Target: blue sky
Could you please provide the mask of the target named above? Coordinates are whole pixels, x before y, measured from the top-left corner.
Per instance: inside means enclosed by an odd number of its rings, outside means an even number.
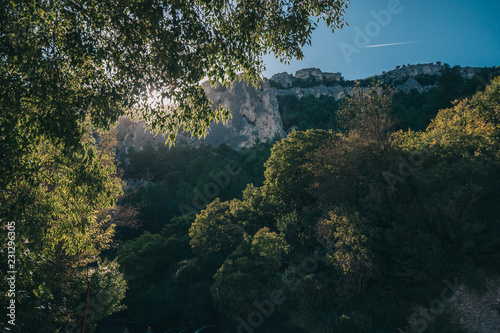
[[[294,73],[300,68],[316,67],[325,72],[341,72],[346,79],[354,79],[363,78],[393,69],[398,65],[436,62],[440,61],[453,65],[487,67],[500,65],[500,0],[352,0],[345,17],[349,26],[332,34],[323,23],[313,32],[312,45],[304,47],[304,59],[300,61],[293,60],[290,65],[284,65],[272,56],[265,56],[266,68],[264,75],[269,78],[276,73],[283,72]],[[407,43],[378,47],[365,47],[393,43]]]

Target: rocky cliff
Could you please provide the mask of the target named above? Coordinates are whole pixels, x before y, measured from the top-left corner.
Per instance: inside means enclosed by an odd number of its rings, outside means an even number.
[[[393,70],[385,72],[381,75],[375,76],[384,79],[392,78],[393,79],[400,79],[408,77],[412,78],[419,75],[439,75],[443,67],[442,62],[435,62],[437,63],[421,64],[412,65],[410,64],[406,65],[398,66]],[[477,73],[480,68],[468,67],[460,67],[460,73],[463,78],[471,78]]]
[[[236,81],[228,88],[220,84],[212,88],[207,81],[203,86],[209,99],[230,109],[231,117],[227,124],[217,123],[212,123],[209,134],[204,138],[200,139],[191,137],[186,133],[179,133],[176,144],[185,143],[194,146],[205,144],[216,147],[222,144],[227,144],[236,150],[253,145],[257,142],[263,142],[285,136],[283,125],[279,112],[276,90],[270,86],[269,80],[265,80],[258,89],[242,81]],[[166,138],[160,135],[156,137],[146,129],[143,122],[137,123],[123,116],[118,123],[118,141],[123,150],[131,146],[141,149],[149,143],[155,146],[165,143]]]
[[[276,91],[270,85],[269,81],[265,80],[258,89],[243,81],[234,83],[231,87],[227,88],[222,85],[218,85],[212,89],[208,83],[204,83],[204,88],[209,99],[220,104],[230,108],[231,118],[226,126],[220,123],[212,124],[210,132],[205,139],[196,141],[215,146],[225,143],[236,149],[253,146],[256,142],[263,142],[277,137],[279,138],[284,136],[283,124],[279,112]]]
[[[213,101],[229,107],[232,118],[226,125],[213,123],[206,138],[202,139],[195,139],[184,133],[179,133],[177,143],[185,142],[190,145],[198,146],[202,144],[207,144],[215,147],[223,144],[227,144],[236,150],[251,146],[257,142],[287,136],[285,131],[278,107],[278,96],[289,95],[295,95],[299,98],[310,95],[317,97],[324,96],[330,96],[338,100],[353,92],[353,81],[345,81],[340,73],[332,73],[322,72],[318,67],[298,70],[294,76],[285,72],[274,75],[270,80],[265,80],[258,89],[243,81],[234,83],[229,89],[222,85],[211,87],[208,82],[203,84],[208,97]],[[422,86],[415,78],[424,75],[439,75],[443,67],[441,62],[436,63],[398,66],[393,70],[365,79],[364,81],[400,82],[396,86],[400,91],[408,92],[414,89],[420,92],[429,90],[433,85]],[[161,136],[155,138],[153,134],[146,130],[143,123],[136,123],[127,118],[121,118],[118,127],[118,138],[123,150],[133,146],[140,149],[149,143],[156,145],[165,143],[165,138]],[[459,73],[465,78],[471,78],[478,72],[480,68],[462,67]]]

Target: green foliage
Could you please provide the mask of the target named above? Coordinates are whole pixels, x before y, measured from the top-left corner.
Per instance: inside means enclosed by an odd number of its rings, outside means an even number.
[[[365,332],[369,332],[371,325],[369,317],[366,316],[358,312],[354,312],[347,315],[342,315],[338,317],[334,327],[336,328],[335,332],[357,332],[361,333]]]
[[[105,260],[98,263],[98,268],[92,274],[90,278],[91,284],[87,314],[86,329],[90,332],[95,332],[99,321],[112,314],[122,311],[125,307],[121,303],[125,297],[125,293],[127,288],[127,284],[122,273],[120,273],[118,264],[115,261],[111,262]],[[83,318],[85,302],[86,302],[87,282],[87,276],[81,275],[73,285],[73,293],[79,298],[72,301],[79,301],[72,306],[75,310],[75,314],[71,317],[71,321],[65,325],[63,332],[76,332],[82,329],[80,326]]]
[[[318,237],[322,242],[334,250],[332,254],[328,255],[327,263],[336,267],[344,277],[345,292],[350,293],[362,293],[366,282],[373,278],[376,271],[376,267],[373,262],[373,255],[369,247],[368,235],[373,237],[374,231],[369,229],[367,222],[362,220],[358,213],[347,215],[337,211],[329,213],[328,218],[320,221],[317,226]]]
[[[261,302],[263,297],[272,295],[282,284],[280,274],[290,248],[282,236],[274,232],[270,232],[268,228],[261,228],[254,236],[252,241],[244,242],[228,257],[216,272],[211,290],[215,303],[226,320],[234,321],[239,316],[246,318],[253,309],[255,302]],[[263,326],[270,327],[274,323],[280,322],[278,314]]]
[[[435,85],[438,81],[439,79],[439,75],[423,74],[419,74],[414,77],[415,80],[423,87],[431,85]]]
[[[160,234],[153,234],[146,232],[137,238],[126,242],[118,252],[118,260],[124,273],[129,278],[129,290],[127,291],[126,304],[131,318],[144,321],[158,322],[166,312],[157,312],[163,307],[172,307],[164,292],[171,281],[170,275],[177,270],[179,262],[192,256],[189,241],[188,231],[194,216],[186,216],[172,219],[163,229]]]
[[[270,261],[274,264],[279,264],[281,257],[289,253],[290,251],[290,246],[286,242],[283,236],[278,234],[275,232],[270,232],[269,228],[264,227],[255,234],[252,241],[251,246],[251,250],[254,255],[258,255],[263,258]]]
[[[484,270],[496,275],[498,241],[498,198],[494,194],[499,185],[494,179],[498,179],[498,101],[500,80],[496,79],[486,89],[469,100],[457,103],[453,108],[442,110],[425,132],[397,134],[391,142],[388,135],[378,138],[365,140],[354,127],[346,136],[331,135],[325,140],[316,140],[326,133],[312,131],[296,133],[274,146],[267,166],[264,192],[276,208],[276,225],[286,236],[296,255],[312,246],[311,240],[299,242],[287,235],[292,232],[300,233],[301,214],[280,214],[279,206],[288,205],[302,210],[309,205],[323,207],[324,212],[332,212],[315,226],[318,238],[332,248],[327,261],[302,280],[301,287],[288,297],[290,304],[281,310],[292,314],[287,323],[313,332],[323,330],[311,323],[319,323],[317,316],[327,318],[329,314],[315,308],[313,304],[329,304],[320,297],[314,301],[306,294],[313,285],[332,297],[338,297],[337,314],[332,316],[328,326],[341,330],[361,332],[376,329],[395,330],[406,326],[405,319],[410,315],[415,303],[424,304],[438,296],[443,288],[442,280],[458,277],[468,284],[474,286],[484,284],[484,275],[469,273]],[[391,190],[383,176],[386,171],[401,163],[396,154],[402,154],[410,165],[405,166],[396,187]],[[252,281],[251,277],[238,274],[257,262],[247,255],[246,266],[227,266],[223,271],[232,271],[230,275]],[[445,330],[454,330],[444,315],[435,326]],[[377,107],[376,99],[358,104],[371,103],[371,107]],[[302,200],[295,199],[299,193]]]
[[[212,83],[219,81],[227,85],[237,79],[237,74],[256,84],[264,68],[262,57],[270,51],[283,61],[303,58],[302,47],[310,42],[315,25],[311,18],[315,16],[324,21],[333,30],[342,28],[344,24],[343,15],[348,3],[342,0],[312,1],[298,3],[289,1],[240,1],[236,3],[197,1],[149,1],[146,7],[131,0],[117,5],[99,1],[43,3],[31,2],[27,4],[15,1],[6,3],[0,17],[2,22],[1,85],[6,88],[2,93],[1,108],[11,116],[22,115],[19,120],[29,122],[33,132],[43,133],[52,138],[59,138],[72,146],[78,143],[82,129],[81,122],[88,113],[94,126],[106,127],[113,123],[128,110],[136,113],[156,132],[170,133],[169,138],[174,138],[179,127],[197,136],[206,135],[211,120],[228,120],[229,112],[221,107],[213,109],[199,82],[207,76]]]
[[[212,255],[216,254],[227,255],[233,251],[245,237],[245,232],[240,223],[235,218],[231,211],[237,208],[238,202],[223,202],[222,204],[218,198],[205,208],[197,217],[190,230],[191,245],[193,252],[199,256],[204,255]]]
[[[374,87],[367,91],[356,89],[352,95],[344,99],[341,107],[338,113],[338,122],[341,129],[354,132],[364,140],[371,142],[375,142],[382,147],[383,143],[387,142],[387,138],[390,133],[394,123],[390,116],[392,107],[392,97],[395,92],[387,87],[383,92],[381,87]]]
[[[322,96],[318,98],[311,96],[306,96],[299,99],[294,95],[286,95],[278,97],[279,105],[279,109],[283,120],[283,124],[285,128],[296,126],[301,130],[316,129],[325,129],[335,130],[337,127],[337,120],[336,115],[338,108],[338,104],[335,99],[336,98]]]
[[[265,194],[271,202],[279,208],[279,213],[291,212],[309,204],[314,200],[309,190],[308,181],[307,177],[309,175],[303,166],[308,157],[316,148],[332,139],[336,135],[331,132],[310,130],[304,132],[294,131],[286,139],[276,143],[271,150],[271,155],[266,164],[264,187]]]
[[[206,146],[195,148],[181,145],[169,148],[161,146],[156,150],[149,146],[140,151],[131,148],[121,159],[125,169],[124,176],[131,183],[139,181],[143,184],[130,189],[121,200],[120,205],[136,207],[139,213],[137,218],[142,230],[157,232],[173,218],[187,212],[197,212],[204,208],[208,203],[218,197],[222,200],[228,200],[241,197],[241,193],[248,183],[252,182],[257,185],[261,185],[263,181],[264,162],[269,156],[271,143],[262,143],[254,147],[242,149],[239,153],[224,145],[216,149]],[[118,231],[127,237],[133,236],[135,231],[122,229]]]
[[[114,232],[114,225],[110,223],[110,213],[121,192],[121,181],[117,175],[111,153],[112,149],[106,138],[108,134],[100,133],[98,146],[91,133],[85,133],[84,139],[71,155],[65,154],[63,145],[53,143],[42,135],[34,142],[25,146],[25,151],[9,151],[15,155],[8,157],[13,164],[2,164],[0,181],[1,185],[0,196],[1,203],[0,216],[4,224],[11,222],[15,223],[16,243],[16,267],[17,273],[16,284],[18,308],[18,327],[39,327],[45,331],[57,331],[69,320],[74,310],[72,303],[77,295],[73,293],[71,285],[80,274],[82,269],[91,257],[97,256],[109,246]],[[7,249],[3,247],[0,256],[6,263]],[[7,233],[1,233],[1,240],[6,244]],[[117,304],[110,308],[109,313],[118,308]],[[7,285],[5,279],[2,283],[2,289]]]
[[[320,85],[324,81],[319,81],[315,78],[314,77],[310,77],[306,79],[294,79],[292,83],[292,87],[308,88]]]
[[[419,75],[414,78],[423,86],[427,84],[436,84],[429,91],[420,93],[413,91],[407,94],[402,92],[396,94],[394,100],[394,109],[393,116],[398,122],[398,127],[402,129],[423,130],[428,126],[430,122],[437,114],[439,110],[451,107],[454,100],[469,97],[479,91],[484,90],[491,80],[500,74],[499,70],[495,68],[483,68],[473,77],[469,79],[463,79],[458,66],[452,68],[445,64],[440,76]],[[392,85],[398,85],[395,81]]]

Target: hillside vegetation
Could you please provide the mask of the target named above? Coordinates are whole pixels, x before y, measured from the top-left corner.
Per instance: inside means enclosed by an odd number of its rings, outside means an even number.
[[[302,131],[295,131],[273,145],[263,144],[247,151],[235,152],[223,146],[215,150],[178,147],[171,150],[132,150],[121,160],[126,178],[135,178],[137,185],[121,201],[122,207],[135,210],[134,224],[117,227],[122,244],[110,253],[133,278],[125,300],[128,318],[170,327],[211,324],[221,324],[228,330],[275,332],[395,332],[399,329],[419,331],[423,319],[416,311],[441,293],[444,281],[458,281],[474,288],[483,287],[487,277],[497,274],[500,249],[500,183],[500,78],[495,79],[482,91],[473,94],[471,81],[453,86],[453,69],[449,69],[449,77],[440,77],[438,85],[426,94],[411,93],[405,96],[385,90],[360,91],[339,103],[309,98],[291,102],[281,98],[280,104],[291,124],[298,123]],[[428,324],[427,332],[460,332],[450,314],[444,314]]]

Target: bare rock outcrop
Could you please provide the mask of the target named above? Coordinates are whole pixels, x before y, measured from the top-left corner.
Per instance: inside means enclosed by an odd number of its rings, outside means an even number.
[[[223,143],[230,145],[234,149],[239,149],[252,146],[258,141],[263,142],[277,137],[280,138],[285,136],[282,120],[278,108],[278,102],[275,89],[271,88],[268,80],[265,80],[258,89],[243,81],[236,81],[228,88],[218,84],[215,88],[210,87],[208,82],[204,83],[205,90],[209,99],[230,108],[231,118],[226,125],[219,123],[211,125],[210,132],[205,139],[200,140],[201,143],[217,146]]]

